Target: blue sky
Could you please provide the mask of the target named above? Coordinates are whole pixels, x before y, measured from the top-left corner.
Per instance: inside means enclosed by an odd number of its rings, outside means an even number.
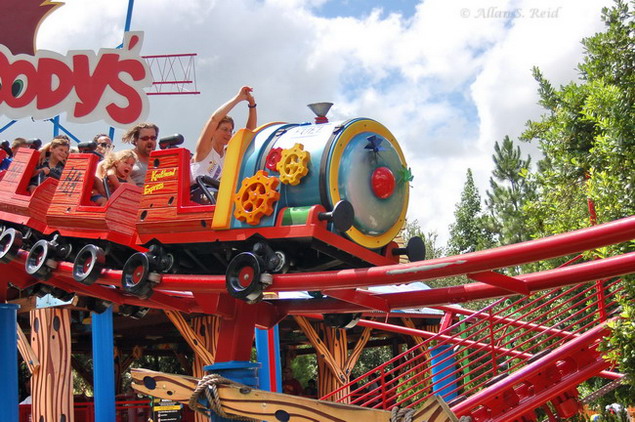
[[[410,0],[328,0],[321,5],[313,7],[316,15],[327,18],[346,17],[350,17],[359,18],[370,14],[373,9],[381,9],[384,14],[394,13],[398,13],[407,18],[412,17],[415,13],[415,8],[420,1]]]

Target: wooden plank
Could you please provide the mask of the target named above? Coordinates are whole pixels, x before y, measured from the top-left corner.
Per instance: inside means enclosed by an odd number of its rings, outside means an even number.
[[[158,398],[163,398],[172,400],[187,404],[190,398],[198,385],[199,379],[193,377],[163,373],[142,368],[132,368],[131,371],[132,380],[131,387],[139,393]]]
[[[220,317],[215,315],[206,315],[193,318],[191,322],[194,332],[198,333],[203,341],[202,345],[206,350],[210,350],[215,357],[218,343],[220,327]],[[205,358],[198,353],[195,353],[193,363],[191,375],[198,378],[203,378],[206,374],[204,367],[208,364]],[[197,412],[195,415],[195,422],[209,422],[209,418]]]
[[[8,303],[16,304],[20,306],[17,313],[23,313],[28,312],[37,308],[36,296],[29,296],[8,301]]]
[[[344,372],[342,366],[340,366],[333,355],[332,351],[328,349],[326,345],[319,336],[306,317],[298,316],[294,316],[294,318],[310,342],[322,357],[329,368],[337,379],[338,378],[342,384],[347,381],[348,377]]]
[[[34,421],[58,421],[65,420],[72,421],[73,409],[73,402],[71,358],[70,310],[59,308],[47,308],[31,311],[31,344],[41,363],[40,369],[32,376],[32,393],[33,399],[32,416]]]
[[[356,344],[353,350],[350,354],[348,358],[344,369],[347,374],[350,374],[362,353],[369,339],[371,334],[372,328],[368,327],[365,327]]]
[[[203,338],[196,333],[190,326],[180,313],[176,311],[164,310],[165,313],[173,324],[181,334],[185,340],[195,352],[196,354],[200,356],[205,363],[205,365],[210,365],[214,363],[215,359],[214,354],[204,346],[205,343]]]
[[[217,384],[222,410],[228,414],[246,417],[269,422],[278,422],[282,420],[296,421],[345,422],[355,421],[374,422],[390,422],[391,412],[317,400],[303,397],[274,393],[243,387]],[[137,392],[151,396],[188,403],[198,384],[199,379],[180,375],[168,374],[142,369],[132,369],[132,386]],[[414,422],[458,422],[456,417],[440,398],[436,397],[428,400],[415,412]]]
[[[39,360],[34,350],[32,349],[28,339],[21,328],[18,325],[17,329],[18,341],[18,349],[30,373],[33,374],[39,370],[40,364]]]

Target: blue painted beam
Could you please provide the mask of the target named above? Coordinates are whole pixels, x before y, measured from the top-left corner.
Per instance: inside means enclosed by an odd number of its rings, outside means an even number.
[[[280,352],[279,329],[278,324],[269,330],[255,329],[255,338],[257,357],[258,362],[260,362],[262,366],[259,372],[259,377],[260,389],[275,392],[281,392],[281,363]]]
[[[2,420],[8,422],[18,422],[19,413],[18,408],[19,399],[18,394],[18,367],[17,344],[17,310],[20,306],[13,304],[0,304],[0,407],[2,410]]]
[[[95,422],[110,422],[115,421],[116,406],[115,403],[114,337],[113,330],[113,318],[112,307],[110,307],[100,314],[93,312],[92,317],[93,372],[94,386]]]
[[[17,122],[17,120],[13,120],[1,128],[0,129],[0,133],[7,129]]]

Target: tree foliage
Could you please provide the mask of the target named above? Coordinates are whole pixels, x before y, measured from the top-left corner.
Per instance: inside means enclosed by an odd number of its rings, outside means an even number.
[[[486,220],[489,230],[496,245],[505,245],[530,240],[532,232],[526,222],[526,214],[524,210],[524,204],[535,198],[535,188],[529,176],[531,164],[531,158],[522,159],[520,148],[506,135],[501,145],[496,141],[494,148],[495,152],[492,156],[495,166],[489,181],[490,188],[486,193],[487,197],[485,201],[488,213]]]
[[[606,27],[605,31],[584,39],[582,43],[585,49],[584,60],[579,64],[580,80],[555,89],[536,67],[533,72],[539,86],[540,104],[547,110],[540,120],[529,123],[520,139],[538,143],[544,157],[539,163],[534,179],[538,190],[536,198],[525,203],[529,223],[537,237],[574,230],[594,223],[590,218],[589,211],[596,211],[598,222],[607,222],[635,214],[635,168],[633,164],[635,154],[635,1],[616,0],[613,7],[602,9],[602,18]],[[635,332],[633,324],[635,285],[632,277],[624,279],[625,291],[621,301],[624,319],[612,325],[613,333],[606,345],[610,357],[618,364],[619,370],[628,374],[631,386],[635,385]],[[602,255],[635,251],[635,244],[632,242],[603,250]],[[635,387],[621,397],[633,403],[635,399]]]
[[[482,213],[481,198],[477,188],[475,185],[471,169],[467,169],[466,180],[461,196],[460,202],[456,204],[455,213],[455,222],[450,227],[450,238],[448,242],[449,252],[453,254],[461,254],[471,252],[485,248],[491,245],[491,240],[486,227],[485,215]]]

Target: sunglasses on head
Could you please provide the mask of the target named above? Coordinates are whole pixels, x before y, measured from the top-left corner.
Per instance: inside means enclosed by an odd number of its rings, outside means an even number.
[[[157,138],[157,136],[142,136],[144,137],[139,137],[140,140],[146,141],[151,140],[155,141]]]

